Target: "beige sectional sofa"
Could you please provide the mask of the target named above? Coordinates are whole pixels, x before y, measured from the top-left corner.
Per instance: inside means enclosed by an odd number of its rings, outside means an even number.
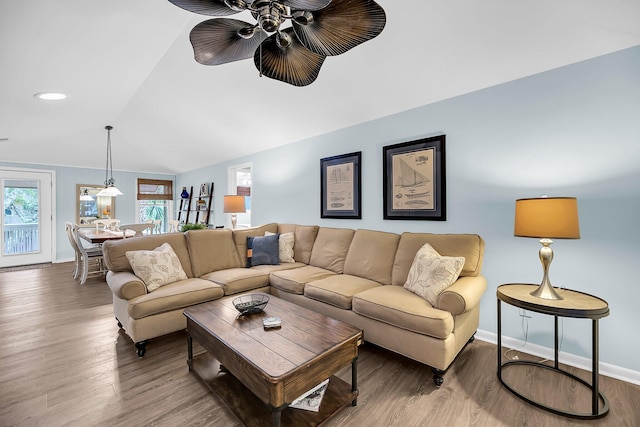
[[[472,340],[479,323],[479,303],[487,285],[481,271],[484,252],[484,241],[480,236],[472,234],[393,233],[360,229],[356,230],[303,225],[273,223],[254,228],[237,230],[199,230],[106,242],[103,246],[104,258],[108,270],[107,282],[113,293],[114,314],[119,324],[133,340],[141,357],[145,354],[147,340],[186,328],[186,320],[182,313],[184,307],[220,298],[250,292],[263,291],[361,328],[367,341],[404,355],[432,367],[436,386],[442,385],[442,375],[465,345]],[[438,296],[435,305],[403,287],[417,252],[427,242],[443,256],[464,257],[464,265],[458,279]],[[149,292],[144,282],[136,276],[126,255],[127,251],[153,250],[165,242],[170,243],[187,277]],[[265,232],[294,234],[294,262],[247,267],[247,236],[264,236]]]

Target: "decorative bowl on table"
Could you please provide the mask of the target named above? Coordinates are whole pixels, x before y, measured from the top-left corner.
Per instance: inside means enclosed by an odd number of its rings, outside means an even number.
[[[257,313],[263,311],[269,300],[269,296],[262,294],[246,294],[233,299],[233,303],[235,307],[242,315],[251,314]]]

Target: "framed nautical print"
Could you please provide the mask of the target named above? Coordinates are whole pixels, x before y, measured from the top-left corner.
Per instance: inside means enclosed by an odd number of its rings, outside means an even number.
[[[419,220],[429,220],[446,221],[445,146],[445,135],[441,135],[383,147],[383,191],[384,219]]]
[[[320,159],[321,173],[321,218],[332,218],[361,219],[361,151],[347,154]]]

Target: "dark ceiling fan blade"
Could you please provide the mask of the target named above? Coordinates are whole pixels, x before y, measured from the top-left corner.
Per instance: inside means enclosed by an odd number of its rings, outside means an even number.
[[[311,13],[313,19],[304,26],[300,21],[293,20],[293,27],[302,44],[312,51],[325,56],[332,56],[344,53],[358,45],[374,38],[382,32],[386,23],[386,15],[382,7],[372,0],[333,0],[326,8]]]
[[[232,9],[226,4],[224,0],[168,0],[173,4],[183,9],[194,13],[211,16],[227,16],[238,13],[238,11]]]
[[[323,8],[330,4],[332,0],[283,0],[282,3],[283,5],[288,6],[293,10],[300,10],[315,11]]]
[[[267,77],[285,82],[295,86],[305,86],[310,84],[315,81],[318,75],[325,58],[325,56],[314,53],[305,48],[295,37],[291,28],[287,28],[281,32],[288,36],[290,43],[286,48],[279,45],[277,33],[271,36],[264,41],[256,51],[254,57],[254,62],[258,70]]]
[[[190,34],[190,40],[192,44],[196,61],[204,65],[218,65],[230,62],[251,58],[259,44],[268,36],[265,32],[256,27],[253,36],[248,35],[244,37],[240,35],[242,31],[255,28],[253,24],[234,19],[221,18],[217,19],[211,19],[200,23],[193,28]]]

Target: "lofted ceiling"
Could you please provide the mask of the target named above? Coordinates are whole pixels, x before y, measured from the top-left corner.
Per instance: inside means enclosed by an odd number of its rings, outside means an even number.
[[[272,148],[494,85],[640,44],[640,1],[636,0],[456,0],[377,0],[387,13],[387,24],[381,35],[342,55],[326,59],[317,81],[306,87],[297,87],[259,76],[251,60],[210,67],[195,63],[189,39],[190,28],[209,17],[189,13],[164,0],[24,0],[18,1],[0,0],[0,161],[96,168],[104,168],[106,144],[105,125],[112,125],[113,163],[117,170],[175,174]],[[37,100],[33,95],[46,90],[68,93],[68,98],[58,102]],[[233,17],[255,22],[245,13]]]

